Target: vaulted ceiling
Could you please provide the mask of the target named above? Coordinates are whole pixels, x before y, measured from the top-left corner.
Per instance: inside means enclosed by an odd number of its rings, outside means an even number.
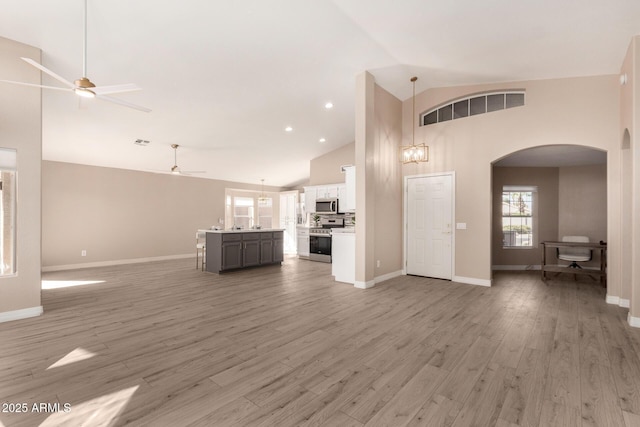
[[[275,0],[213,1],[88,0],[87,75],[97,85],[136,83],[144,90],[122,94],[116,97],[153,109],[149,114],[97,100],[81,100],[71,93],[43,90],[43,158],[49,160],[149,171],[168,171],[173,164],[172,144],[180,144],[178,163],[183,170],[206,170],[202,177],[260,184],[288,186],[307,179],[310,160],[354,140],[354,108],[355,76],[368,69],[380,85],[401,99],[411,97],[410,76],[418,75],[417,91],[443,86],[618,73],[632,35],[640,34],[640,2],[634,0],[593,1],[545,0],[436,1],[342,0]],[[42,64],[70,81],[82,77],[84,0],[0,0],[0,36],[42,48]],[[55,80],[43,75],[43,84],[60,85]],[[136,139],[151,141],[146,147],[133,144]],[[334,107],[326,110],[325,103],[332,102]]]

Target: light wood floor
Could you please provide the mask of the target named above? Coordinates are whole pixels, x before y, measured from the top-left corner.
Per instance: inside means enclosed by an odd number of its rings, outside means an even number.
[[[409,276],[398,277],[365,291],[330,281],[330,265],[288,258],[283,265],[219,275],[196,271],[193,259],[44,274],[46,281],[104,281],[94,284],[43,291],[44,316],[37,318],[0,324],[0,403],[27,403],[28,413],[0,413],[0,426],[96,426],[100,425],[199,426],[297,426],[301,425],[372,426],[640,426],[640,331],[626,325],[627,310],[604,303],[604,290],[594,281],[553,280],[543,285],[537,273],[497,273],[494,287],[488,288]],[[31,412],[33,403],[70,403],[70,412],[44,413]]]

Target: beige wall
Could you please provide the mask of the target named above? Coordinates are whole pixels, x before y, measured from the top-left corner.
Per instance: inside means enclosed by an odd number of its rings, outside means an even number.
[[[403,253],[402,248],[403,237],[402,230],[402,175],[401,164],[398,160],[397,154],[402,140],[402,102],[376,84],[374,93],[376,119],[374,134],[375,154],[374,171],[374,187],[367,192],[367,197],[375,197],[374,239],[375,277],[379,277],[384,275],[402,270]]]
[[[591,242],[607,241],[607,211],[606,207],[607,199],[607,174],[606,165],[602,165],[594,165],[567,167],[559,167],[559,204],[558,237],[570,235],[583,235],[589,237]]]
[[[15,85],[0,83],[0,147],[17,149],[17,219],[16,223],[17,251],[17,275],[10,277],[0,277],[0,320],[40,314],[41,310],[40,290],[41,286],[40,264],[41,260],[41,201],[41,157],[42,153],[41,134],[41,93],[38,89]],[[23,44],[0,37],[0,74],[3,79],[40,84],[40,72],[23,61],[19,57],[29,57],[40,62],[40,50]],[[17,314],[17,310],[27,310]]]
[[[341,183],[345,182],[345,175],[341,171],[340,167],[343,165],[355,165],[355,143],[351,143],[330,152],[324,155],[311,160],[310,165],[310,177],[308,185],[317,185]]]
[[[558,236],[559,202],[559,168],[529,167],[493,167],[493,202],[492,259],[493,266],[518,266],[531,267],[540,265],[541,261],[539,242],[546,240],[557,240]],[[531,249],[523,248],[503,248],[502,223],[502,188],[506,185],[538,186],[534,201],[534,208],[536,212],[534,223],[534,245]]]
[[[397,155],[402,138],[402,102],[375,83],[372,75],[366,71],[357,77],[356,120],[356,186],[357,208],[356,235],[356,286],[362,288],[374,286],[376,281],[399,273],[402,269],[402,177]]]
[[[621,160],[620,172],[622,184],[621,189],[621,205],[619,219],[624,231],[621,236],[620,249],[622,255],[621,260],[621,291],[619,296],[626,304],[630,303],[632,292],[632,270],[633,256],[632,252],[633,244],[632,222],[633,202],[633,163],[631,146],[634,133],[634,118],[633,89],[635,84],[634,73],[634,48],[636,39],[632,39],[622,65],[620,74],[628,80],[620,86],[621,99],[620,130]]]
[[[416,142],[425,141],[430,147],[431,162],[415,165],[407,165],[402,171],[406,175],[451,171],[456,172],[455,221],[467,223],[467,230],[455,230],[455,276],[462,279],[491,280],[491,163],[516,151],[537,146],[555,144],[573,144],[602,149],[608,151],[608,211],[618,210],[620,205],[619,192],[620,183],[619,168],[620,157],[618,128],[620,104],[618,75],[518,82],[430,89],[416,96],[416,111],[425,111],[450,100],[474,93],[505,89],[524,89],[526,93],[526,106],[461,119],[424,127],[416,127]],[[615,245],[610,248],[610,291],[619,283],[619,257],[620,223],[609,215],[607,240]],[[403,117],[403,134],[408,142],[411,133],[411,110],[406,108]]]
[[[640,36],[635,36],[631,44],[630,52],[632,67],[628,76],[629,81],[622,89],[623,93],[632,100],[631,105],[626,104],[624,109],[623,122],[630,133],[631,174],[631,200],[632,210],[631,219],[632,225],[631,230],[624,231],[630,233],[632,250],[631,261],[631,281],[630,322],[635,326],[640,327],[640,183],[640,138],[635,130],[639,128],[640,102]]]
[[[194,251],[195,231],[200,228],[208,228],[219,224],[217,219],[225,217],[225,188],[260,190],[260,186],[223,181],[165,174],[160,174],[48,161],[43,161],[42,166],[43,180],[42,199],[43,225],[42,248],[42,264],[44,268],[50,267],[129,260],[190,254]],[[87,256],[81,257],[81,250],[87,250]],[[275,189],[265,187],[266,191]]]

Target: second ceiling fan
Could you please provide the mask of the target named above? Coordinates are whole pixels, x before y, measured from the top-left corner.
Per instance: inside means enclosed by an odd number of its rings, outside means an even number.
[[[105,86],[97,86],[87,77],[87,0],[84,0],[84,33],[83,56],[83,77],[76,80],[73,83],[45,67],[36,61],[30,58],[21,57],[21,59],[55,79],[64,84],[66,87],[47,86],[29,83],[5,80],[0,80],[3,82],[50,89],[67,91],[71,90],[77,95],[88,98],[96,98],[145,112],[150,112],[151,109],[131,103],[127,101],[112,97],[107,95],[113,94],[141,90],[140,87],[134,84],[125,84]]]
[[[171,144],[171,148],[174,149],[174,165],[170,168],[170,173],[176,175],[188,175],[195,174],[206,173],[206,171],[183,171],[178,167],[177,162],[177,150],[180,146],[177,144]]]

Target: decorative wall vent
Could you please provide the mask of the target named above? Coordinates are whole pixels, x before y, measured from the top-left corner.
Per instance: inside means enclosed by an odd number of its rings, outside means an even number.
[[[448,102],[424,113],[420,117],[420,125],[425,126],[446,121],[502,110],[526,105],[525,104],[525,91],[506,91],[504,92],[495,92],[480,94],[476,94]]]

